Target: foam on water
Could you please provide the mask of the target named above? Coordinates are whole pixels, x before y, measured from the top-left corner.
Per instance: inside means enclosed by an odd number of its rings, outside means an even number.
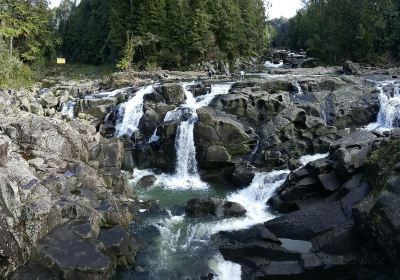
[[[102,92],[87,95],[82,98],[83,99],[92,99],[96,98],[105,99],[114,97],[119,94],[131,89],[132,88],[126,87],[128,88],[115,89],[117,90]],[[76,98],[74,99],[66,102],[62,104],[61,114],[65,116],[67,116],[72,119],[75,117],[75,107],[78,99],[80,98]]]
[[[194,139],[194,126],[198,119],[196,110],[202,107],[209,105],[216,96],[220,95],[227,94],[232,84],[211,85],[211,93],[195,98],[192,92],[188,89],[196,83],[194,82],[190,83],[183,83],[182,85],[185,91],[186,100],[184,104],[178,108],[167,113],[164,121],[179,120],[185,115],[187,119],[181,122],[177,130],[175,142],[175,146],[177,159],[175,171],[175,174],[171,175],[164,175],[160,177],[160,179],[166,188],[177,189],[205,189],[209,186],[201,180],[198,172],[198,168],[196,158],[196,149]],[[151,142],[157,139],[156,132],[152,137]]]
[[[62,106],[61,114],[64,116],[68,116],[71,120],[72,119],[75,117],[75,113],[74,111],[76,103],[76,101],[67,101],[69,102],[65,102]]]
[[[120,118],[117,122],[116,127],[116,135],[120,137],[124,135],[131,136],[138,128],[141,119],[144,113],[143,110],[144,96],[153,92],[156,85],[151,85],[140,89],[135,94],[130,100],[120,105],[118,109]]]
[[[390,81],[377,82],[377,89],[379,93],[380,110],[378,114],[377,121],[374,123],[369,124],[366,128],[368,130],[373,130],[377,129],[382,131],[389,130],[400,125],[400,90],[399,85],[395,85],[394,89],[392,94],[388,93],[384,91],[384,87],[396,83],[392,80]]]
[[[284,64],[282,60],[281,60],[279,64],[275,64],[269,61],[266,61],[264,65],[265,67],[270,68],[280,68],[284,66]]]
[[[216,275],[213,280],[241,280],[241,266],[238,264],[228,261],[224,260],[223,256],[219,253],[209,262],[210,269],[211,268],[216,274]]]

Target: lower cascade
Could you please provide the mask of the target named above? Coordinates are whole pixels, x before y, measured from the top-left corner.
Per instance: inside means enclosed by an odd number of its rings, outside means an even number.
[[[202,189],[196,188],[177,188],[173,189],[168,186],[168,179],[163,175],[158,176],[158,180],[154,187],[147,190],[137,190],[142,200],[153,199],[158,201],[167,211],[159,217],[146,216],[146,210],[141,211],[145,218],[143,223],[136,231],[137,236],[143,236],[147,239],[150,233],[156,231],[160,235],[151,239],[150,243],[158,244],[154,247],[150,246],[139,258],[150,271],[150,279],[178,279],[185,277],[203,275],[211,269],[214,273],[214,279],[225,280],[241,280],[241,269],[239,265],[225,260],[211,244],[211,236],[221,231],[232,231],[244,229],[271,219],[275,217],[266,204],[269,198],[274,194],[276,189],[283,183],[290,172],[289,170],[282,170],[256,174],[252,182],[247,188],[232,193],[219,191],[217,186],[208,186]],[[177,206],[185,202],[190,197],[209,197],[219,197],[226,201],[240,203],[246,210],[245,217],[217,219],[208,218],[194,219],[181,212]],[[178,176],[187,176],[182,172],[187,172],[191,176],[195,176],[194,170],[184,169],[181,173],[177,172],[175,182],[181,181],[183,185],[188,183],[187,178]],[[328,154],[319,154],[311,156],[305,156],[300,159],[301,164],[304,165],[311,161],[326,157]],[[143,171],[135,170],[132,186],[144,175],[153,174],[149,171]]]
[[[382,82],[378,82],[377,91],[378,89],[379,94],[380,110],[377,118],[377,122],[371,124],[366,128],[371,129],[390,129],[400,126],[400,86],[394,83],[396,81],[386,81]],[[393,86],[388,90],[385,88],[389,86]]]

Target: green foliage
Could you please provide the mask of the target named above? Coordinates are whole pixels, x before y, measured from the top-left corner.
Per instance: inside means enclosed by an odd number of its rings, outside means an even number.
[[[71,15],[65,25],[64,42],[62,49],[63,54],[71,61],[82,63],[100,63],[126,60],[126,33],[129,32],[135,40],[135,48],[132,61],[142,69],[154,68],[158,65],[171,69],[181,68],[207,60],[227,59],[233,61],[237,58],[251,56],[264,50],[268,45],[268,32],[266,23],[264,2],[260,0],[147,0],[143,1],[123,0],[82,0],[78,6],[72,8]],[[91,20],[95,20],[96,25],[92,25]]]
[[[40,61],[54,59],[55,51],[55,47],[61,42],[56,36],[52,24],[52,13],[48,8],[48,4],[46,0],[3,0],[4,4],[0,8],[0,37],[7,42],[8,48],[11,55],[16,52],[22,60],[31,64]]]
[[[118,62],[117,67],[118,69],[122,70],[126,70],[130,68],[132,63],[134,54],[135,52],[135,44],[132,32],[128,32],[125,46],[123,50],[123,55],[120,61]]]
[[[10,55],[8,51],[4,51],[3,45],[0,40],[0,88],[6,88],[11,87],[16,88],[29,85],[32,81],[33,77],[32,72],[29,67],[22,62],[18,57],[14,55]]]
[[[372,151],[369,156],[369,165],[367,166],[368,172],[366,173],[370,183],[374,188],[374,190],[379,191],[385,188],[389,176],[393,175],[395,169],[395,165],[400,162],[400,140],[390,140],[386,141],[383,141],[378,148]]]
[[[389,28],[388,14],[393,13],[393,6],[396,0],[382,0],[378,1],[372,0],[308,0],[304,8],[298,12],[296,16],[289,21],[288,26],[288,39],[285,45],[293,49],[305,49],[313,56],[317,57],[326,62],[337,64],[347,59],[362,62],[378,62],[380,57],[386,54],[390,49],[388,38],[390,38],[391,28]],[[396,24],[392,17],[392,24],[398,25],[398,19]]]

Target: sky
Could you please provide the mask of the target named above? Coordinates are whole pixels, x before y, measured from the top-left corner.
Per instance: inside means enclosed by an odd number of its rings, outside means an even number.
[[[295,15],[297,10],[302,7],[301,6],[301,0],[270,0],[272,5],[269,12],[269,18],[271,19],[281,17],[281,16],[289,18]],[[55,7],[59,5],[61,1],[62,0],[50,0],[51,4],[51,7]]]
[[[302,6],[301,0],[270,0],[272,6],[269,11],[269,19],[278,18],[282,16],[288,18],[292,17],[296,14],[297,10],[301,8]]]

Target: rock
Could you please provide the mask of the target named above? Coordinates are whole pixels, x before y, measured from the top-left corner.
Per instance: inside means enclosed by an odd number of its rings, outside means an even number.
[[[247,212],[245,208],[241,205],[239,203],[233,202],[228,202],[230,201],[226,202],[225,202],[222,207],[223,207],[223,216],[228,217],[238,217],[245,216],[246,212]]]
[[[286,238],[298,240],[309,240],[325,231],[348,224],[352,219],[352,207],[358,202],[368,195],[370,190],[369,186],[363,186],[351,192],[338,201],[329,203],[316,208],[307,208],[276,218],[265,223],[266,227],[277,236],[281,238]]]
[[[249,186],[253,180],[256,172],[255,168],[249,164],[241,163],[243,164],[237,164],[234,171],[232,175],[232,178],[234,185],[238,187],[242,187]]]
[[[4,138],[0,138],[0,165],[5,165],[8,160],[9,148],[9,142]]]
[[[157,180],[157,178],[153,175],[146,175],[148,176],[143,176],[138,182],[136,185],[136,187],[141,188],[147,188],[152,186]]]
[[[332,192],[338,189],[341,185],[341,184],[335,172],[333,171],[331,172],[326,174],[322,174],[318,176],[319,179],[324,189],[325,189]]]
[[[239,217],[245,215],[246,211],[240,204],[233,202],[224,202],[223,200],[215,198],[195,198],[188,201],[186,205],[185,210],[186,214],[192,217],[199,217],[207,215],[213,215],[219,217]]]
[[[78,238],[70,231],[63,227],[59,227],[50,234],[41,240],[38,243],[34,250],[35,259],[41,264],[43,264],[46,268],[58,270],[64,279],[75,279],[79,278],[94,279],[108,279],[111,275],[112,262],[111,262],[110,258],[104,255],[93,245],[88,242]]]
[[[213,109],[204,107],[198,110],[199,122],[195,124],[194,133],[195,143],[197,151],[196,156],[200,167],[204,169],[212,169],[231,165],[234,158],[251,153],[250,145],[253,140],[246,133],[244,128],[241,124],[223,116],[217,116],[215,111]]]
[[[339,227],[334,228],[330,230],[319,235],[312,239],[312,244],[313,251],[318,252],[323,252],[336,255],[340,254],[344,254],[353,250],[359,245],[357,236],[352,223]]]
[[[40,101],[41,105],[45,108],[49,108],[57,106],[59,102],[59,99],[52,93],[54,92],[49,91],[48,92],[41,95],[40,97]]]
[[[118,226],[113,227],[113,228],[105,230],[101,230],[98,236],[97,240],[101,243],[101,247],[105,254],[109,256],[122,256],[128,253],[131,242],[131,238],[127,232],[127,231]]]
[[[345,61],[344,65],[343,66],[343,73],[347,75],[357,75],[361,73],[360,68],[360,66],[358,64],[351,61]]]
[[[161,95],[164,99],[167,104],[171,104],[177,106],[183,103],[185,99],[185,95],[184,90],[180,84],[176,84],[169,83],[162,85],[158,90]]]

